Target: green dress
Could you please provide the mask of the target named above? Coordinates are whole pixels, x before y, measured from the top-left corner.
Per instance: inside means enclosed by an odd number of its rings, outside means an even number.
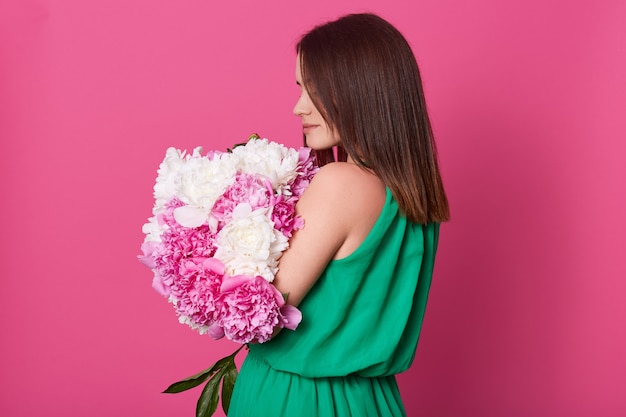
[[[405,416],[405,412],[394,375],[407,370],[413,361],[429,292],[439,232],[439,223],[423,225],[409,222],[400,211],[388,188],[386,202],[377,221],[362,244],[348,257],[331,262],[299,306],[303,317],[296,331],[283,330],[270,342],[252,345],[240,371],[230,404],[229,417],[283,417]]]

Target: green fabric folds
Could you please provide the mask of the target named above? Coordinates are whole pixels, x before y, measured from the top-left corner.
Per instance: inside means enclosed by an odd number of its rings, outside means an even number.
[[[229,412],[230,417],[257,416],[403,416],[404,412],[394,375],[408,369],[414,358],[430,287],[439,232],[439,224],[422,225],[409,222],[400,213],[391,193],[387,190],[386,202],[377,221],[363,243],[350,256],[330,263],[299,307],[304,317],[296,331],[283,330],[276,338],[264,344],[252,345],[237,380]]]

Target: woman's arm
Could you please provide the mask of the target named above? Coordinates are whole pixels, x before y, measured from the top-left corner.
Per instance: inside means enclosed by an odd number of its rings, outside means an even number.
[[[385,200],[385,187],[377,177],[350,163],[332,163],[321,168],[301,197],[296,207],[296,213],[304,219],[305,227],[295,232],[290,241],[290,245],[279,260],[279,270],[273,283],[282,294],[288,293],[288,303],[297,306],[302,300],[332,259],[346,256],[359,246],[368,234],[379,215]]]

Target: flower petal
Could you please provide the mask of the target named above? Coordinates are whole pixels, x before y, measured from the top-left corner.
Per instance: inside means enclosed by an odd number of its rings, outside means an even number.
[[[215,258],[208,258],[203,261],[203,267],[207,269],[220,275],[223,275],[225,271],[225,265],[219,260]]]
[[[240,203],[233,209],[232,214],[234,218],[244,218],[249,216],[252,212],[252,208],[250,204],[243,202],[244,203]]]
[[[198,227],[205,223],[207,220],[208,214],[208,210],[199,207],[187,206],[176,207],[173,212],[176,222],[185,227],[193,228]]]
[[[223,328],[217,324],[212,324],[212,325],[208,327],[207,334],[208,332],[209,336],[215,340],[222,339],[220,338],[224,337],[225,333]]]
[[[281,313],[283,317],[282,323],[284,327],[291,330],[295,330],[299,324],[302,318],[302,313],[295,307],[291,305],[285,304],[281,309]]]
[[[253,280],[252,276],[242,275],[231,276],[225,277],[224,281],[222,282],[221,289],[222,292],[228,292],[244,284]]]
[[[161,276],[156,274],[155,274],[153,278],[152,286],[154,290],[158,292],[161,296],[167,297],[170,295],[170,291],[169,287],[164,284]]]

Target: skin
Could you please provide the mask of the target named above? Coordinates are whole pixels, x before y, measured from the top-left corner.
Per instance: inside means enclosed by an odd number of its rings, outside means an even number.
[[[296,62],[296,84],[300,87],[301,93],[299,98],[294,106],[293,113],[302,119],[303,131],[307,140],[307,145],[313,149],[327,149],[340,144],[341,141],[338,135],[330,129],[319,110],[315,106],[310,97],[311,92],[303,80],[300,62],[300,55],[298,55]]]
[[[290,247],[283,253],[279,263],[279,270],[273,283],[281,293],[288,293],[288,303],[297,306],[302,300],[331,260],[344,258],[350,254],[363,242],[379,216],[386,198],[385,186],[376,175],[357,166],[349,157],[347,162],[340,162],[328,164],[321,168],[301,197],[296,207],[296,213],[304,219],[305,227],[297,231],[290,240]],[[294,114],[301,118],[308,145],[314,149],[326,149],[340,144],[341,140],[325,123],[318,109],[313,105],[302,78],[298,56],[296,67],[296,79],[301,88],[301,94],[293,110]]]

